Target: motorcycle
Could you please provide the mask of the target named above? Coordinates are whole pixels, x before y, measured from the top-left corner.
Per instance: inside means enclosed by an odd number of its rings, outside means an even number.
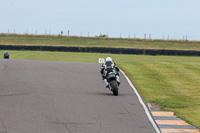
[[[4,59],[9,59],[9,55],[6,51],[4,54]]]
[[[108,87],[113,93],[113,95],[117,96],[118,94],[119,87],[119,83],[117,81],[117,76],[116,78],[117,74],[116,72],[111,72],[109,73],[108,74],[107,79],[108,83]]]

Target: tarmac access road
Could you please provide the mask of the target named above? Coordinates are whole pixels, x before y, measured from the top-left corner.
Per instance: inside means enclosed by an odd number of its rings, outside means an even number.
[[[123,75],[120,76],[121,84],[118,96],[113,96],[109,90],[105,88],[105,85],[100,75],[101,64],[95,63],[83,63],[61,62],[40,61],[8,60],[0,59],[0,133],[155,133],[156,131],[150,122],[142,106],[139,102],[137,97],[133,90],[129,85],[127,81]]]

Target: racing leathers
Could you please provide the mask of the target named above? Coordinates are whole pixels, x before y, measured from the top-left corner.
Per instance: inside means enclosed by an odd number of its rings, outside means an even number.
[[[114,62],[110,61],[107,62],[102,64],[102,67],[100,72],[102,76],[102,78],[104,81],[106,85],[106,89],[108,86],[108,82],[106,77],[108,76],[108,73],[115,71],[116,73],[116,79],[118,83],[119,84],[120,84],[119,75],[119,70],[120,70]]]

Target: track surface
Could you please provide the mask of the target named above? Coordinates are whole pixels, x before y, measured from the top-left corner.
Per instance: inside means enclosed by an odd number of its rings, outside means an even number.
[[[105,85],[100,76],[100,71],[101,65],[94,63],[75,63],[59,62],[11,60],[0,60],[0,133],[154,133],[156,132],[152,125],[149,121],[142,107],[132,89],[122,75],[120,76],[121,84],[118,96],[113,96],[109,90],[105,88]]]

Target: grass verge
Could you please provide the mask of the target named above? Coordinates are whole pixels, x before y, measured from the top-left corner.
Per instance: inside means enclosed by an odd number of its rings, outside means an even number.
[[[188,57],[166,56],[155,56],[133,55],[125,55],[109,54],[87,53],[56,52],[29,51],[8,51],[11,59],[35,60],[50,61],[55,61],[78,62],[88,62],[90,63],[97,62],[99,57],[104,58],[110,55],[120,68],[124,71],[134,84],[146,102],[151,102],[161,104],[162,110],[173,111],[175,112],[175,115],[183,119],[189,123],[200,129],[200,65],[200,57]],[[3,56],[3,52],[5,51],[0,51],[1,59]]]
[[[125,38],[127,39],[119,38],[110,38],[90,37],[80,37],[64,36],[34,35],[27,35],[7,34],[0,34],[0,45],[30,45],[51,46],[66,46],[87,47],[106,47],[127,48],[148,49],[155,49],[176,50],[200,50],[200,42],[198,41],[189,41],[169,40],[157,40],[141,39]]]

